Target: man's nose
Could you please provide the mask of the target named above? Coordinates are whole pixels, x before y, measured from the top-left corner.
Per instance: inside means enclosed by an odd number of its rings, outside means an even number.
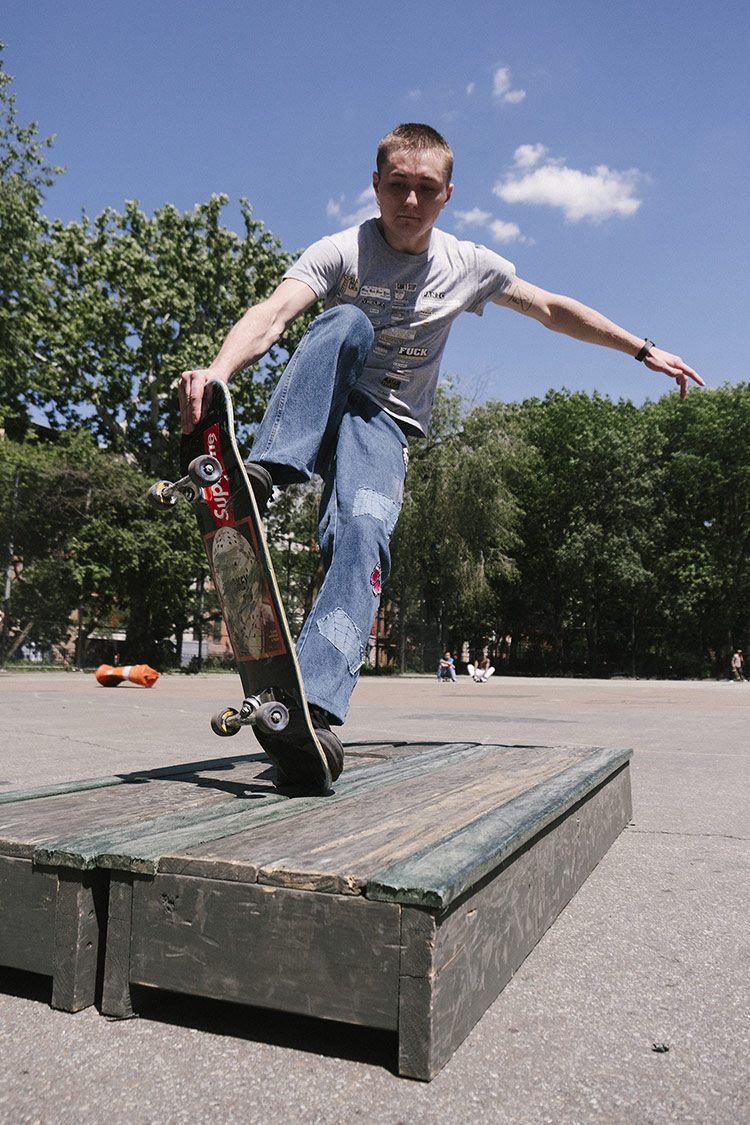
[[[412,188],[409,191],[406,198],[406,204],[410,206],[417,206],[418,202],[416,190]]]

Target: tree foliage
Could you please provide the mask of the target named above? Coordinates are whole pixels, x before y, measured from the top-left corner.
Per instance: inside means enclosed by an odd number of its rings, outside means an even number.
[[[7,654],[12,635],[43,647],[67,642],[71,632],[71,620],[79,617],[84,636],[116,624],[128,634],[122,653],[124,659],[173,663],[172,635],[179,635],[194,615],[194,586],[205,561],[189,505],[178,505],[163,515],[152,511],[145,502],[146,482],[142,474],[120,456],[98,450],[88,434],[68,432],[53,443],[0,441],[0,491],[4,500],[0,514],[0,540],[11,579],[9,599],[5,603],[4,650]]]
[[[551,392],[543,401],[527,400],[517,411],[519,424],[534,455],[520,477],[514,472],[514,485],[524,514],[521,537],[525,547],[519,564],[522,580],[514,598],[517,611],[533,603],[538,619],[535,634],[556,663],[586,663],[592,670],[600,665],[599,632],[618,634],[620,647],[628,647],[634,611],[649,597],[651,544],[658,520],[657,495],[661,438],[644,413],[628,402],[616,403],[602,396]]]
[[[461,622],[465,637],[481,637],[496,620],[498,587],[513,574],[514,565],[509,554],[515,540],[516,504],[503,479],[508,460],[518,453],[509,428],[505,426],[503,410],[496,404],[466,414],[461,397],[444,387],[439,388],[427,438],[411,443],[404,502],[392,543],[393,572],[388,592],[399,601],[403,618],[411,614],[438,621],[441,647],[445,625]]]
[[[407,587],[419,613],[440,623],[440,641],[460,651],[466,641],[475,652],[478,635],[495,659],[505,655],[503,638],[512,637],[512,666],[525,671],[651,674],[727,674],[732,648],[750,642],[750,388],[745,384],[693,393],[684,404],[672,395],[637,408],[631,403],[564,391],[516,404],[487,404],[465,416],[450,395],[437,414],[440,437],[422,443],[407,481],[406,521],[397,534],[396,597]],[[483,571],[477,562],[494,556],[501,564]]]
[[[169,203],[149,217],[133,202],[127,202],[122,214],[108,208],[92,222],[84,215],[80,223],[51,223],[49,239],[50,262],[48,331],[39,345],[32,400],[54,425],[85,427],[108,449],[129,455],[151,474],[170,473],[178,463],[179,417],[176,382],[184,368],[209,365],[226,333],[248,306],[271,294],[291,260],[259,221],[254,220],[247,200],[240,203],[244,231],[242,238],[221,224],[227,196],[216,195],[184,215]],[[305,323],[294,326],[284,343],[274,347],[259,367],[246,373],[233,385],[236,403],[244,427],[260,419],[269,388]]]
[[[695,662],[695,653],[715,652],[721,668],[726,669],[733,648],[750,643],[750,385],[741,383],[689,396],[685,404],[665,398],[650,407],[665,438],[665,475],[663,483],[663,546],[655,565],[659,616],[671,626],[663,644],[679,667],[688,668]]]
[[[46,310],[47,249],[45,239],[47,224],[41,213],[44,193],[62,169],[47,162],[47,153],[54,138],[39,139],[36,122],[21,126],[16,116],[16,95],[9,90],[13,78],[2,69],[2,51],[5,45],[0,42],[0,427],[25,422],[25,405],[31,390],[29,383],[37,342],[42,336]]]

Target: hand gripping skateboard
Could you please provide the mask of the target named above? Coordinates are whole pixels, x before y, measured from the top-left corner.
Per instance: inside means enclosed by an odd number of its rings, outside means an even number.
[[[295,651],[255,499],[236,444],[231,398],[224,382],[209,380],[206,393],[211,395],[210,407],[194,432],[182,438],[181,469],[185,475],[175,483],[160,480],[149,490],[149,500],[158,509],[175,503],[181,494],[190,501],[198,523],[234,653],[245,697],[239,709],[228,707],[211,718],[212,730],[223,736],[236,734],[244,725],[251,725],[264,749],[277,766],[277,784],[301,789],[308,793],[326,791],[342,770],[341,754],[324,745],[313,728]]]

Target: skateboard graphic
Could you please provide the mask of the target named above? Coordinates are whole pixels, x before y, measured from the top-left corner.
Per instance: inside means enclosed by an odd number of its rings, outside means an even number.
[[[236,443],[232,404],[226,384],[210,379],[205,393],[211,396],[209,408],[195,430],[182,438],[181,471],[184,475],[174,483],[159,481],[149,489],[149,502],[159,509],[172,505],[181,494],[191,503],[205,548],[244,691],[244,699],[239,709],[229,706],[212,717],[212,730],[222,736],[236,735],[243,726],[251,725],[264,750],[277,766],[277,784],[313,793],[327,791],[342,769],[340,755],[322,742],[313,728],[295,650],[277,584],[258,508]]]

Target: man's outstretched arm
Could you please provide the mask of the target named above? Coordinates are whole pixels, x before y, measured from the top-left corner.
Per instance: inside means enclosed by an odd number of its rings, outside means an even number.
[[[211,377],[227,382],[241,370],[260,359],[277,341],[289,324],[301,313],[316,301],[316,295],[305,283],[292,279],[284,279],[269,298],[251,307],[234,325],[227,335],[216,357],[208,369],[197,369],[184,372],[179,381],[182,433],[190,433],[201,418],[205,383]]]
[[[651,370],[675,379],[682,399],[686,397],[689,379],[701,386],[705,385],[703,379],[679,357],[653,345],[645,351],[647,341],[628,332],[600,313],[574,299],[546,291],[532,284],[516,278],[510,288],[496,303],[513,309],[536,320],[547,328],[580,340],[621,351],[635,357],[645,350],[642,361]]]

